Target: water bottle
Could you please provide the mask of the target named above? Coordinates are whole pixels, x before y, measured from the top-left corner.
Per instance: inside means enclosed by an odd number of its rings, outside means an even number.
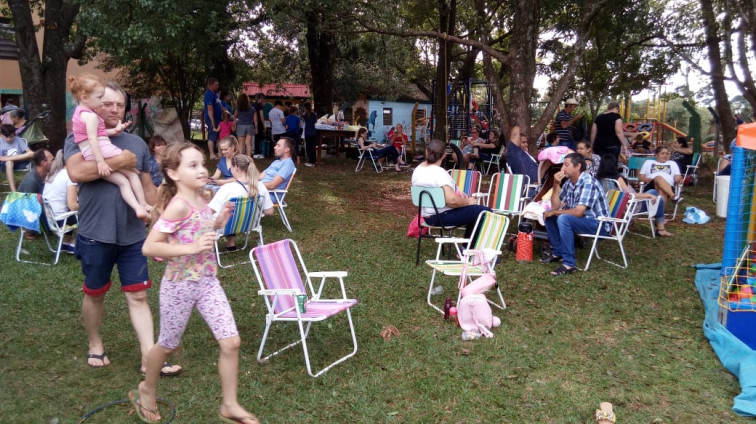
[[[449,318],[454,320],[457,327],[459,327],[459,323],[458,312],[457,308],[453,306],[452,305],[449,309]]]
[[[448,320],[450,316],[450,311],[452,304],[451,297],[447,297],[445,301],[444,308],[444,320]]]

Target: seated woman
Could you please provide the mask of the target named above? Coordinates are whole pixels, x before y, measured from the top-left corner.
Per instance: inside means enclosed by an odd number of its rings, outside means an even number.
[[[390,134],[388,142],[394,146],[399,154],[401,154],[403,146],[408,142],[408,137],[403,131],[403,124],[397,124],[394,132]]]
[[[656,160],[647,160],[643,165],[639,173],[639,181],[646,184],[644,193],[654,189],[661,194],[666,202],[672,201],[679,204],[684,198],[675,195],[674,186],[683,180],[676,162],[670,160],[670,149],[665,146],[660,146],[655,149]]]
[[[399,154],[392,145],[368,144],[366,137],[367,135],[367,128],[362,127],[358,130],[357,139],[357,143],[360,150],[370,150],[374,159],[382,159],[389,156],[393,161],[395,165],[394,168],[396,172],[401,172],[400,164],[403,164],[399,158]]]
[[[577,153],[581,154],[585,158],[587,167],[586,169],[592,176],[596,177],[602,162],[602,158],[598,155],[593,152],[591,142],[586,140],[582,140],[577,143]],[[613,167],[613,164],[608,165]]]
[[[213,183],[220,186],[234,181],[234,179],[229,166],[231,159],[238,153],[238,142],[235,136],[229,136],[220,140],[218,147],[221,157],[217,165],[216,173],[208,180]]]
[[[437,226],[442,224],[446,226],[466,226],[464,237],[470,239],[475,222],[480,212],[492,210],[485,206],[478,205],[475,198],[456,194],[456,184],[446,170],[440,166],[444,159],[446,152],[445,144],[441,140],[433,139],[428,144],[426,150],[425,161],[416,167],[412,176],[412,185],[426,187],[439,187],[443,189],[446,206],[440,209],[437,215],[433,207],[424,207],[421,213],[427,224]]]
[[[684,136],[677,136],[672,146],[672,150],[671,159],[676,162],[681,173],[685,173],[687,169],[687,166],[692,164],[693,150]],[[691,138],[689,142],[693,143],[693,138]]]
[[[654,216],[656,231],[660,236],[670,237],[674,235],[668,232],[665,227],[665,216],[664,209],[665,205],[664,200],[655,189],[650,189],[642,193],[636,193],[635,189],[628,182],[625,178],[618,173],[616,168],[612,169],[613,167],[609,158],[602,157],[601,164],[598,171],[597,177],[600,181],[606,178],[615,179],[618,183],[622,191],[633,194],[636,199],[651,199],[651,210]],[[647,209],[647,202],[640,203],[638,212],[645,212]],[[603,155],[606,156],[613,156],[611,155]]]
[[[68,212],[78,210],[78,193],[77,184],[71,181],[69,177],[63,161],[63,151],[61,148],[57,153],[53,161],[43,189],[42,196],[45,201],[49,204],[53,214],[52,218],[56,220],[59,226],[70,225],[76,224],[77,220],[75,216],[70,216],[65,219],[58,219],[56,218]],[[63,236],[62,250],[73,255],[75,249],[73,236],[71,232]]]
[[[237,154],[229,160],[232,177],[231,183],[223,185],[217,192],[207,205],[216,213],[221,210],[224,204],[229,200],[236,197],[262,196],[260,205],[264,215],[271,215],[274,213],[272,200],[266,187],[258,179],[259,173],[251,158],[242,154]],[[234,236],[230,234],[227,238],[226,250],[236,250]]]

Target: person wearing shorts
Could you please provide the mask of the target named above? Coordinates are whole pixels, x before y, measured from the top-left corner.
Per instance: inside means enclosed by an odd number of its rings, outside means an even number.
[[[124,201],[117,186],[100,178],[95,161],[85,161],[71,134],[65,140],[64,155],[67,170],[72,181],[79,183],[79,227],[76,244],[76,253],[84,273],[82,315],[89,342],[86,358],[89,367],[100,368],[110,364],[100,333],[104,311],[104,297],[112,285],[110,277],[113,266],[117,267],[122,291],[125,295],[131,320],[139,342],[142,359],[141,370],[145,368],[147,354],[154,344],[154,327],[146,290],[151,287],[146,258],[141,253],[142,245],[146,237],[145,224]],[[121,155],[105,160],[112,169],[136,169],[140,171],[140,177],[148,203],[155,203],[156,191],[149,172],[149,154],[146,143],[139,137],[125,132],[111,136],[112,143],[126,152]],[[126,95],[116,83],[107,82],[102,105],[96,112],[104,119],[107,128],[113,128],[124,118]],[[181,367],[164,364],[163,375],[175,375],[181,371]]]

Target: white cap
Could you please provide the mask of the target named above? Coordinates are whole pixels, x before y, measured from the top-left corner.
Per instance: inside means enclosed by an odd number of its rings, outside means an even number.
[[[565,105],[579,105],[578,101],[574,98],[570,98],[565,101]]]

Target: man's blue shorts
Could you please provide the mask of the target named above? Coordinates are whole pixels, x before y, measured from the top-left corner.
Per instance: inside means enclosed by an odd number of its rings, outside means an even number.
[[[206,126],[208,137],[208,141],[214,141],[212,142],[218,141],[219,135],[219,131],[213,131],[213,127],[212,127],[211,123],[210,123],[206,121]]]
[[[80,261],[84,278],[83,291],[89,296],[103,296],[109,290],[111,283],[110,279],[114,264],[117,265],[121,286],[121,291],[128,292],[136,292],[146,290],[152,286],[149,277],[146,257],[142,255],[142,241],[129,245],[121,246],[114,244],[104,243],[78,235],[76,243],[76,256]]]

